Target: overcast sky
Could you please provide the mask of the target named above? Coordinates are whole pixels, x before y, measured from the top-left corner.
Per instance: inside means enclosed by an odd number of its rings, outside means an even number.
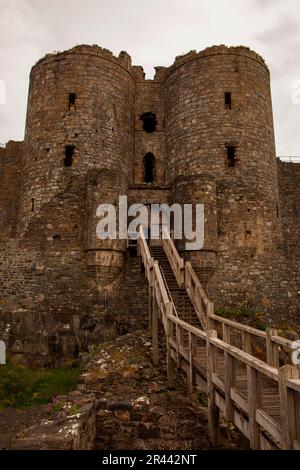
[[[39,58],[49,52],[67,49],[77,44],[97,44],[117,54],[124,49],[131,55],[134,64],[143,66],[148,78],[152,78],[155,65],[170,65],[175,57],[192,49],[201,50],[208,46],[220,44],[249,46],[264,57],[271,71],[272,89],[277,151],[277,155],[300,155],[300,103],[292,102],[293,86],[300,87],[300,0],[0,0],[0,102],[1,98],[1,81],[6,83],[6,104],[0,104],[0,144],[11,140],[23,140],[29,73],[32,66]]]

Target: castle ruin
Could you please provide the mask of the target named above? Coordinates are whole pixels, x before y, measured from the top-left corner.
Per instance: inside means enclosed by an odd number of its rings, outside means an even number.
[[[103,338],[106,325],[113,325],[121,333],[147,323],[148,284],[141,269],[140,261],[128,247],[126,240],[99,240],[96,235],[96,209],[100,203],[118,204],[119,195],[127,195],[129,204],[137,202],[147,205],[154,203],[203,203],[205,207],[205,238],[203,250],[185,252],[183,244],[177,244],[180,254],[190,261],[215,306],[239,306],[247,304],[270,313],[279,321],[298,314],[300,295],[300,192],[300,165],[282,162],[276,158],[269,70],[261,57],[246,47],[213,46],[198,53],[193,51],[177,58],[171,67],[156,67],[155,79],[146,81],[142,67],[132,65],[127,53],[121,52],[118,58],[101,47],[82,45],[60,53],[50,54],[39,61],[31,71],[24,142],[9,142],[0,152],[0,320],[9,338],[9,351],[13,356],[33,365],[52,365],[83,352],[89,343]]]

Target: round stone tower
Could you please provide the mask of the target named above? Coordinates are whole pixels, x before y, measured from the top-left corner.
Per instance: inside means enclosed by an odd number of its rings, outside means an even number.
[[[23,176],[23,190],[20,214],[20,225],[23,229],[32,218],[46,212],[48,203],[55,207],[60,195],[67,194],[76,178],[86,176],[86,188],[85,193],[87,214],[83,221],[85,237],[86,264],[95,270],[100,283],[113,278],[122,268],[123,254],[126,249],[126,241],[110,240],[99,240],[96,236],[97,217],[96,210],[100,203],[113,203],[118,200],[118,196],[127,194],[128,182],[132,175],[133,147],[134,98],[135,84],[130,57],[122,51],[117,59],[110,51],[96,46],[78,46],[65,52],[48,55],[37,63],[31,71],[26,125]],[[67,204],[64,210],[68,211]]]
[[[52,199],[56,194],[64,191],[71,177],[84,174],[90,169],[108,169],[122,173],[126,181],[132,173],[134,101],[134,79],[131,72],[131,58],[125,53],[121,52],[118,58],[114,57],[111,52],[96,46],[78,46],[65,52],[47,55],[36,64],[31,71],[25,137],[25,153],[23,173],[23,194],[20,217],[23,224],[46,203]]]
[[[189,199],[206,205],[205,211],[209,218],[206,223],[204,248],[201,257],[206,253],[211,262],[213,251],[227,252],[229,258],[233,252],[246,250],[261,254],[272,252],[274,244],[277,240],[278,198],[277,176],[269,70],[261,57],[246,47],[235,47],[215,46],[198,53],[193,51],[181,57],[176,58],[175,63],[165,71],[166,174],[173,187],[174,196],[179,203],[182,196],[178,182],[193,177],[192,183],[189,187]],[[193,260],[197,259],[197,254],[193,253]],[[195,184],[197,174],[199,181]],[[183,196],[182,203],[186,202]],[[218,237],[218,249],[216,242]]]

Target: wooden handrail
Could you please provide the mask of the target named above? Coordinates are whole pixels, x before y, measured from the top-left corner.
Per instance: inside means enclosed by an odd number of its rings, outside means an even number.
[[[184,284],[184,274],[185,276],[184,262],[183,258],[181,258],[176,248],[173,240],[171,236],[166,227],[162,227],[162,245],[168,258],[170,264],[179,286],[181,288]]]
[[[160,267],[160,272],[163,279],[164,285],[166,289],[168,296],[172,304],[172,314],[176,316],[178,319],[178,314],[175,306],[174,301],[170,292],[169,287],[166,280],[165,276],[163,272]]]
[[[210,338],[209,341],[219,349],[229,354],[242,363],[250,366],[259,372],[275,381],[278,381],[278,369],[270,366],[263,361],[239,349],[234,346],[228,344],[218,338]]]
[[[203,329],[206,330],[207,328],[207,323],[209,300],[190,262],[187,261],[185,264],[185,288]]]
[[[145,268],[146,277],[147,277],[150,286],[151,288],[152,282],[152,275],[151,273],[153,268],[154,260],[151,256],[150,252],[142,227],[140,227],[139,235],[138,240],[138,247],[139,253],[142,259],[143,264]]]
[[[145,236],[144,232],[142,228],[143,227],[140,227],[139,236],[138,240],[140,240],[143,247],[143,249],[145,253],[147,260],[150,260],[151,258],[150,250],[149,249]]]
[[[174,317],[168,319],[178,326],[179,326],[186,331],[191,333],[197,337],[201,339],[206,340],[206,333],[198,328],[197,328],[194,326],[189,324],[178,318]]]
[[[211,328],[214,328],[215,323],[222,324],[224,330],[224,325],[230,328],[234,332],[240,332],[249,337],[248,346],[241,348],[246,352],[251,352],[252,344],[252,339],[256,338],[260,338],[264,340],[265,354],[267,359],[267,363],[272,366],[279,366],[279,361],[280,347],[286,348],[287,350],[292,351],[293,349],[293,341],[277,335],[277,330],[272,328],[268,328],[264,331],[258,329],[217,315],[210,313],[208,315],[208,322]]]
[[[296,391],[300,394],[300,379],[289,379],[288,378],[287,383],[288,388],[290,388]]]
[[[164,283],[159,267],[158,262],[154,262],[154,278],[157,283],[157,285],[159,289],[159,293],[161,297],[161,298],[165,308],[170,301],[170,300],[166,289]]]
[[[243,331],[244,331],[253,335],[261,338],[265,338],[267,334],[263,331],[247,325],[240,323],[234,321],[214,314],[210,314],[209,317],[210,319],[220,323],[228,325],[238,330]]]
[[[293,350],[293,341],[281,336],[276,335],[272,335],[271,338],[271,340],[275,343],[288,349]]]

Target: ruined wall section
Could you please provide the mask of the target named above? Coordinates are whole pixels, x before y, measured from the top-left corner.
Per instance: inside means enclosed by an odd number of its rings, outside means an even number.
[[[36,215],[29,223],[21,239],[12,240],[1,247],[1,296],[0,319],[10,324],[11,332],[9,347],[10,353],[23,363],[40,366],[58,364],[77,357],[79,353],[87,349],[88,344],[100,341],[113,326],[106,317],[107,311],[103,309],[103,300],[98,291],[97,278],[86,265],[86,254],[84,249],[86,209],[86,175],[70,177],[65,191],[56,196],[44,206],[43,214]]]
[[[21,142],[9,141],[5,148],[0,148],[0,239],[12,237],[16,235],[18,211],[19,209],[20,183],[22,173],[23,143]]]

